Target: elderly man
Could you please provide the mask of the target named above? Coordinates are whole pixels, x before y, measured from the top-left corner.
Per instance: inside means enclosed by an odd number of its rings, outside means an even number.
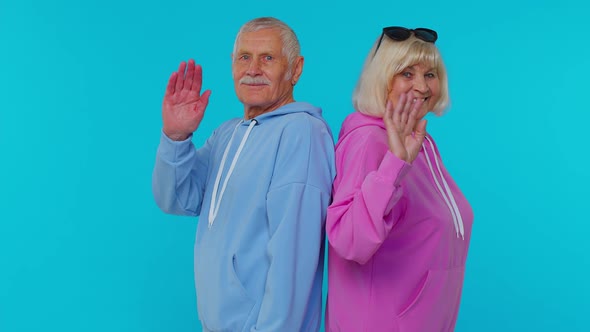
[[[327,208],[330,202],[332,181],[335,175],[333,137],[318,107],[294,100],[293,90],[302,72],[304,62],[297,37],[289,26],[275,18],[257,18],[243,25],[237,35],[232,56],[232,68],[235,91],[244,108],[244,117],[229,120],[216,129],[203,146],[196,149],[191,142],[192,133],[200,126],[211,91],[201,93],[202,69],[191,60],[171,75],[163,101],[163,128],[153,175],[153,192],[158,206],[167,213],[201,217],[197,227],[194,254],[194,265],[198,312],[204,331],[319,331],[321,317],[324,244],[324,228]]]

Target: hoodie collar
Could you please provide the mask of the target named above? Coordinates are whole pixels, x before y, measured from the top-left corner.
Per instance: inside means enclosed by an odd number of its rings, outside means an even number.
[[[321,118],[322,113],[321,109],[308,103],[304,102],[293,102],[282,106],[272,111],[261,114],[253,118],[257,121],[257,123],[261,124],[270,119],[279,116],[292,113],[300,113],[302,112],[307,113],[317,118]],[[248,123],[248,121],[245,122]]]

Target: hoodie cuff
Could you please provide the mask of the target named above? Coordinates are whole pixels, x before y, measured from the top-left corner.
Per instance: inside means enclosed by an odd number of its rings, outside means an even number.
[[[380,177],[391,180],[395,186],[399,186],[400,183],[411,168],[412,166],[404,161],[395,156],[391,151],[387,151],[377,171]]]
[[[172,140],[162,131],[161,133],[160,144],[158,148],[158,154],[160,158],[166,161],[173,162],[186,158],[192,150],[192,134],[186,140],[180,141],[176,141]]]

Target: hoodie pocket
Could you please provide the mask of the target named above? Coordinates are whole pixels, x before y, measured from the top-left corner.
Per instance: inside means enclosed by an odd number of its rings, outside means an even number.
[[[254,301],[251,300],[243,284],[237,274],[236,270],[237,259],[235,253],[232,257],[231,274],[233,280],[232,284],[236,284],[235,285],[240,291],[241,297],[247,300],[253,304]]]
[[[444,332],[453,331],[460,301],[464,272],[464,268],[457,268],[446,270],[429,270],[422,287],[412,301],[410,301],[408,306],[402,309],[398,315],[399,323],[399,331],[404,332]]]
[[[206,267],[202,273],[207,274],[202,280],[206,280],[202,287],[198,288],[197,295],[199,310],[203,325],[208,331],[223,332],[233,332],[246,330],[249,331],[251,326],[255,323],[255,318],[253,314],[256,302],[249,297],[247,292],[236,272],[236,268],[237,260],[235,254],[223,260],[227,263],[223,264],[218,274],[213,272],[216,270],[207,270]]]

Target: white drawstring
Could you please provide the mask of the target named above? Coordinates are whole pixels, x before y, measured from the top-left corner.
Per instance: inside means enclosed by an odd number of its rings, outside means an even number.
[[[253,119],[250,124],[240,143],[226,176],[218,198],[217,197],[217,193],[222,173],[228,153],[238,127],[245,121],[241,120],[236,126],[228,143],[224,152],[220,166],[218,170],[213,190],[208,217],[208,226],[210,230],[217,215],[221,202],[224,193],[229,179],[233,171],[240,154],[247,139],[252,129],[257,122],[257,121]]]
[[[427,162],[436,185],[439,191],[442,195],[444,200],[452,215],[455,228],[458,238],[460,233],[462,239],[464,239],[464,226],[461,214],[453,195],[449,187],[441,170],[436,153],[435,148],[431,140],[427,137],[424,138],[429,142],[432,149],[436,166],[443,183],[445,190],[443,191],[442,187],[438,181],[431,163],[428,152],[423,142],[423,147],[425,151]]]

